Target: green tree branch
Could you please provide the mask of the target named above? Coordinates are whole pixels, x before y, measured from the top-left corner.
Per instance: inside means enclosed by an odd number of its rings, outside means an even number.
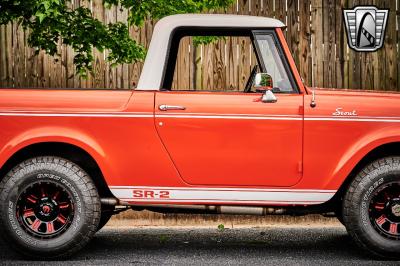
[[[159,19],[170,14],[195,13],[224,8],[232,4],[234,0],[103,0],[104,6],[120,5],[129,11],[128,23],[117,22],[106,25],[94,17],[89,8],[81,7],[72,10],[67,4],[72,0],[0,0],[0,24],[6,24],[12,22],[16,22],[29,32],[28,41],[29,46],[35,48],[36,52],[43,50],[48,54],[54,56],[58,55],[58,42],[72,47],[75,52],[74,62],[78,74],[85,77],[93,70],[93,48],[103,51],[108,50],[107,60],[113,65],[125,63],[132,63],[144,60],[146,53],[145,48],[130,37],[128,27],[132,25],[140,27],[146,19]]]

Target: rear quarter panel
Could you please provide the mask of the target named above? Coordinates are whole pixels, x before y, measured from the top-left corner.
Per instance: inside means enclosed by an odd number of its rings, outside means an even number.
[[[310,107],[311,95],[305,96],[304,139],[304,178],[298,187],[315,187],[327,189],[338,189],[360,160],[375,148],[387,143],[400,142],[400,95],[392,93],[377,93],[357,91],[335,90],[316,90],[316,101],[317,105],[314,109]],[[339,115],[337,109],[346,113]]]

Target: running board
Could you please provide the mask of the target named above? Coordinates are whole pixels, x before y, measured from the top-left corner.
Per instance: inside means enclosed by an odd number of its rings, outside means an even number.
[[[302,215],[322,213],[331,215],[330,209],[322,206],[308,206],[300,207],[302,206],[282,207],[248,206],[215,205],[191,205],[161,204],[146,204],[140,205],[136,204],[134,205],[121,201],[116,198],[102,198],[101,201],[102,205],[121,206],[128,206],[135,210],[139,211],[146,210],[163,213],[186,213],[209,214],[225,214],[248,215]]]

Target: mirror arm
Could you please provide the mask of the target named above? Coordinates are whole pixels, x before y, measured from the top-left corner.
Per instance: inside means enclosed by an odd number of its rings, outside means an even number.
[[[270,90],[266,90],[264,94],[262,95],[261,100],[264,103],[276,103],[277,101],[277,99],[273,92]]]

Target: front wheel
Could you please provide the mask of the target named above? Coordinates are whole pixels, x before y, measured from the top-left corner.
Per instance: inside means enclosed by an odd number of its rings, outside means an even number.
[[[88,175],[76,164],[58,157],[37,157],[23,162],[10,171],[4,178],[0,184],[0,226],[1,234],[7,242],[19,252],[26,256],[33,258],[48,259],[64,258],[79,250],[88,243],[96,231],[100,217],[100,201],[96,188]]]
[[[393,259],[400,259],[400,157],[388,157],[376,161],[364,168],[356,177],[350,185],[343,200],[343,219],[347,230],[358,245],[369,253],[377,257]]]

